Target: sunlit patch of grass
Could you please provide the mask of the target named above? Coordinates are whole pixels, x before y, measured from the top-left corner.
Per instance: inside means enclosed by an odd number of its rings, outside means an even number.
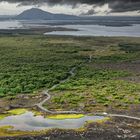
[[[84,117],[84,114],[59,114],[55,115],[50,115],[45,118],[52,119],[56,119],[60,120],[67,119],[78,119]]]
[[[32,136],[43,134],[47,132],[48,131],[24,131],[14,130],[10,130],[14,127],[12,126],[0,126],[0,137],[9,137],[24,136],[30,136],[34,135]]]
[[[14,115],[20,115],[25,113],[29,110],[22,108],[18,108],[20,109],[15,109],[8,111],[9,114]]]
[[[96,122],[97,123],[104,123],[109,120],[111,119],[108,117],[103,117],[105,118],[94,120],[92,120],[86,121],[86,125]]]
[[[18,108],[20,109],[16,109],[10,110],[1,114],[0,115],[0,120],[1,120],[9,116],[14,115],[20,115],[25,113],[29,110],[22,108]]]
[[[4,119],[6,117],[10,115],[8,114],[0,114],[0,120]]]
[[[10,129],[14,128],[12,127],[14,126],[10,126],[6,125],[8,126],[0,126],[0,136],[2,136],[2,134],[3,134]]]
[[[98,123],[104,123],[109,120],[111,119],[108,117],[106,117],[102,119],[95,121]]]
[[[30,110],[32,111],[33,114],[34,112],[34,116],[39,116],[43,115],[43,113],[39,111],[34,110]]]

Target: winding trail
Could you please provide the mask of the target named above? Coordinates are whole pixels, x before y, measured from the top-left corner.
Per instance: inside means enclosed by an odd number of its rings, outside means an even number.
[[[46,113],[57,114],[73,114],[71,113],[77,114],[82,113],[77,111],[71,111],[73,110],[69,111],[51,111],[44,107],[43,106],[44,103],[48,101],[51,97],[49,93],[49,91],[57,87],[58,85],[67,81],[73,76],[74,76],[75,73],[74,72],[76,68],[77,67],[73,67],[69,72],[70,76],[69,76],[65,79],[61,81],[57,84],[56,84],[49,89],[43,92],[43,94],[44,94],[48,97],[41,102],[35,105],[37,106],[37,107],[43,111],[48,112]]]
[[[120,114],[110,114],[105,112],[103,113],[93,113],[96,115],[100,115],[98,116],[102,115],[100,116],[111,117],[115,117],[124,118],[131,119],[135,120],[140,121],[140,118],[138,117],[131,116]]]
[[[115,114],[109,114],[106,116],[111,117],[118,117],[131,119],[140,121],[140,118],[138,117],[129,116],[125,115]]]
[[[50,91],[51,90],[55,88],[60,85],[60,84],[65,82],[69,80],[71,77],[75,75],[75,73],[76,67],[74,67],[69,71],[70,77],[69,75],[66,79],[62,80],[57,84],[56,84],[49,89],[44,91],[43,94],[47,96],[48,97],[44,99],[44,100],[37,104],[36,105],[39,109],[45,112],[52,114],[77,114],[82,113],[84,112],[72,111],[74,110],[66,111],[53,111],[46,109],[48,108],[43,107],[43,104],[49,100],[50,100],[51,96],[49,93]],[[131,116],[119,114],[110,114],[105,112],[103,113],[94,113],[92,114],[108,117],[117,117],[131,119],[135,120],[140,121],[140,118],[138,117]],[[88,63],[91,63],[92,61],[92,57],[90,54],[88,61]]]

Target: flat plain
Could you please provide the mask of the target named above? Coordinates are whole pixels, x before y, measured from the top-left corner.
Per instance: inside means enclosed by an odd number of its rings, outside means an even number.
[[[124,37],[83,37],[61,36],[26,35],[6,35],[0,37],[0,114],[12,109],[21,108],[26,108],[38,110],[35,105],[47,97],[41,93],[54,85],[59,84],[50,91],[51,99],[43,104],[44,107],[52,111],[63,110],[72,110],[87,113],[103,112],[127,114],[139,117],[140,99],[140,38]],[[61,84],[60,82],[70,76],[69,71],[73,68],[75,68],[74,75]]]

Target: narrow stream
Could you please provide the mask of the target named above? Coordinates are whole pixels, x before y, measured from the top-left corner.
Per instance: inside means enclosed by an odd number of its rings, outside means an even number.
[[[0,120],[0,127],[3,126],[13,126],[12,130],[29,131],[35,131],[51,129],[57,128],[60,129],[77,129],[83,127],[86,122],[91,121],[98,121],[103,120],[106,118],[102,116],[84,116],[80,118],[76,119],[52,119],[42,116],[35,116],[33,112],[27,111],[26,113],[19,115],[10,116],[3,118],[5,119]]]

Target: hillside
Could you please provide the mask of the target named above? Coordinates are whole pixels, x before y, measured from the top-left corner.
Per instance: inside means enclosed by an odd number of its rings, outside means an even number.
[[[62,14],[55,14],[48,12],[42,10],[37,8],[34,8],[24,11],[20,14],[15,17],[17,19],[27,19],[25,20],[30,19],[30,20],[33,19],[40,19],[51,20],[55,20],[60,19],[58,20],[62,19],[60,20],[71,19],[79,19],[79,17],[77,16]]]

